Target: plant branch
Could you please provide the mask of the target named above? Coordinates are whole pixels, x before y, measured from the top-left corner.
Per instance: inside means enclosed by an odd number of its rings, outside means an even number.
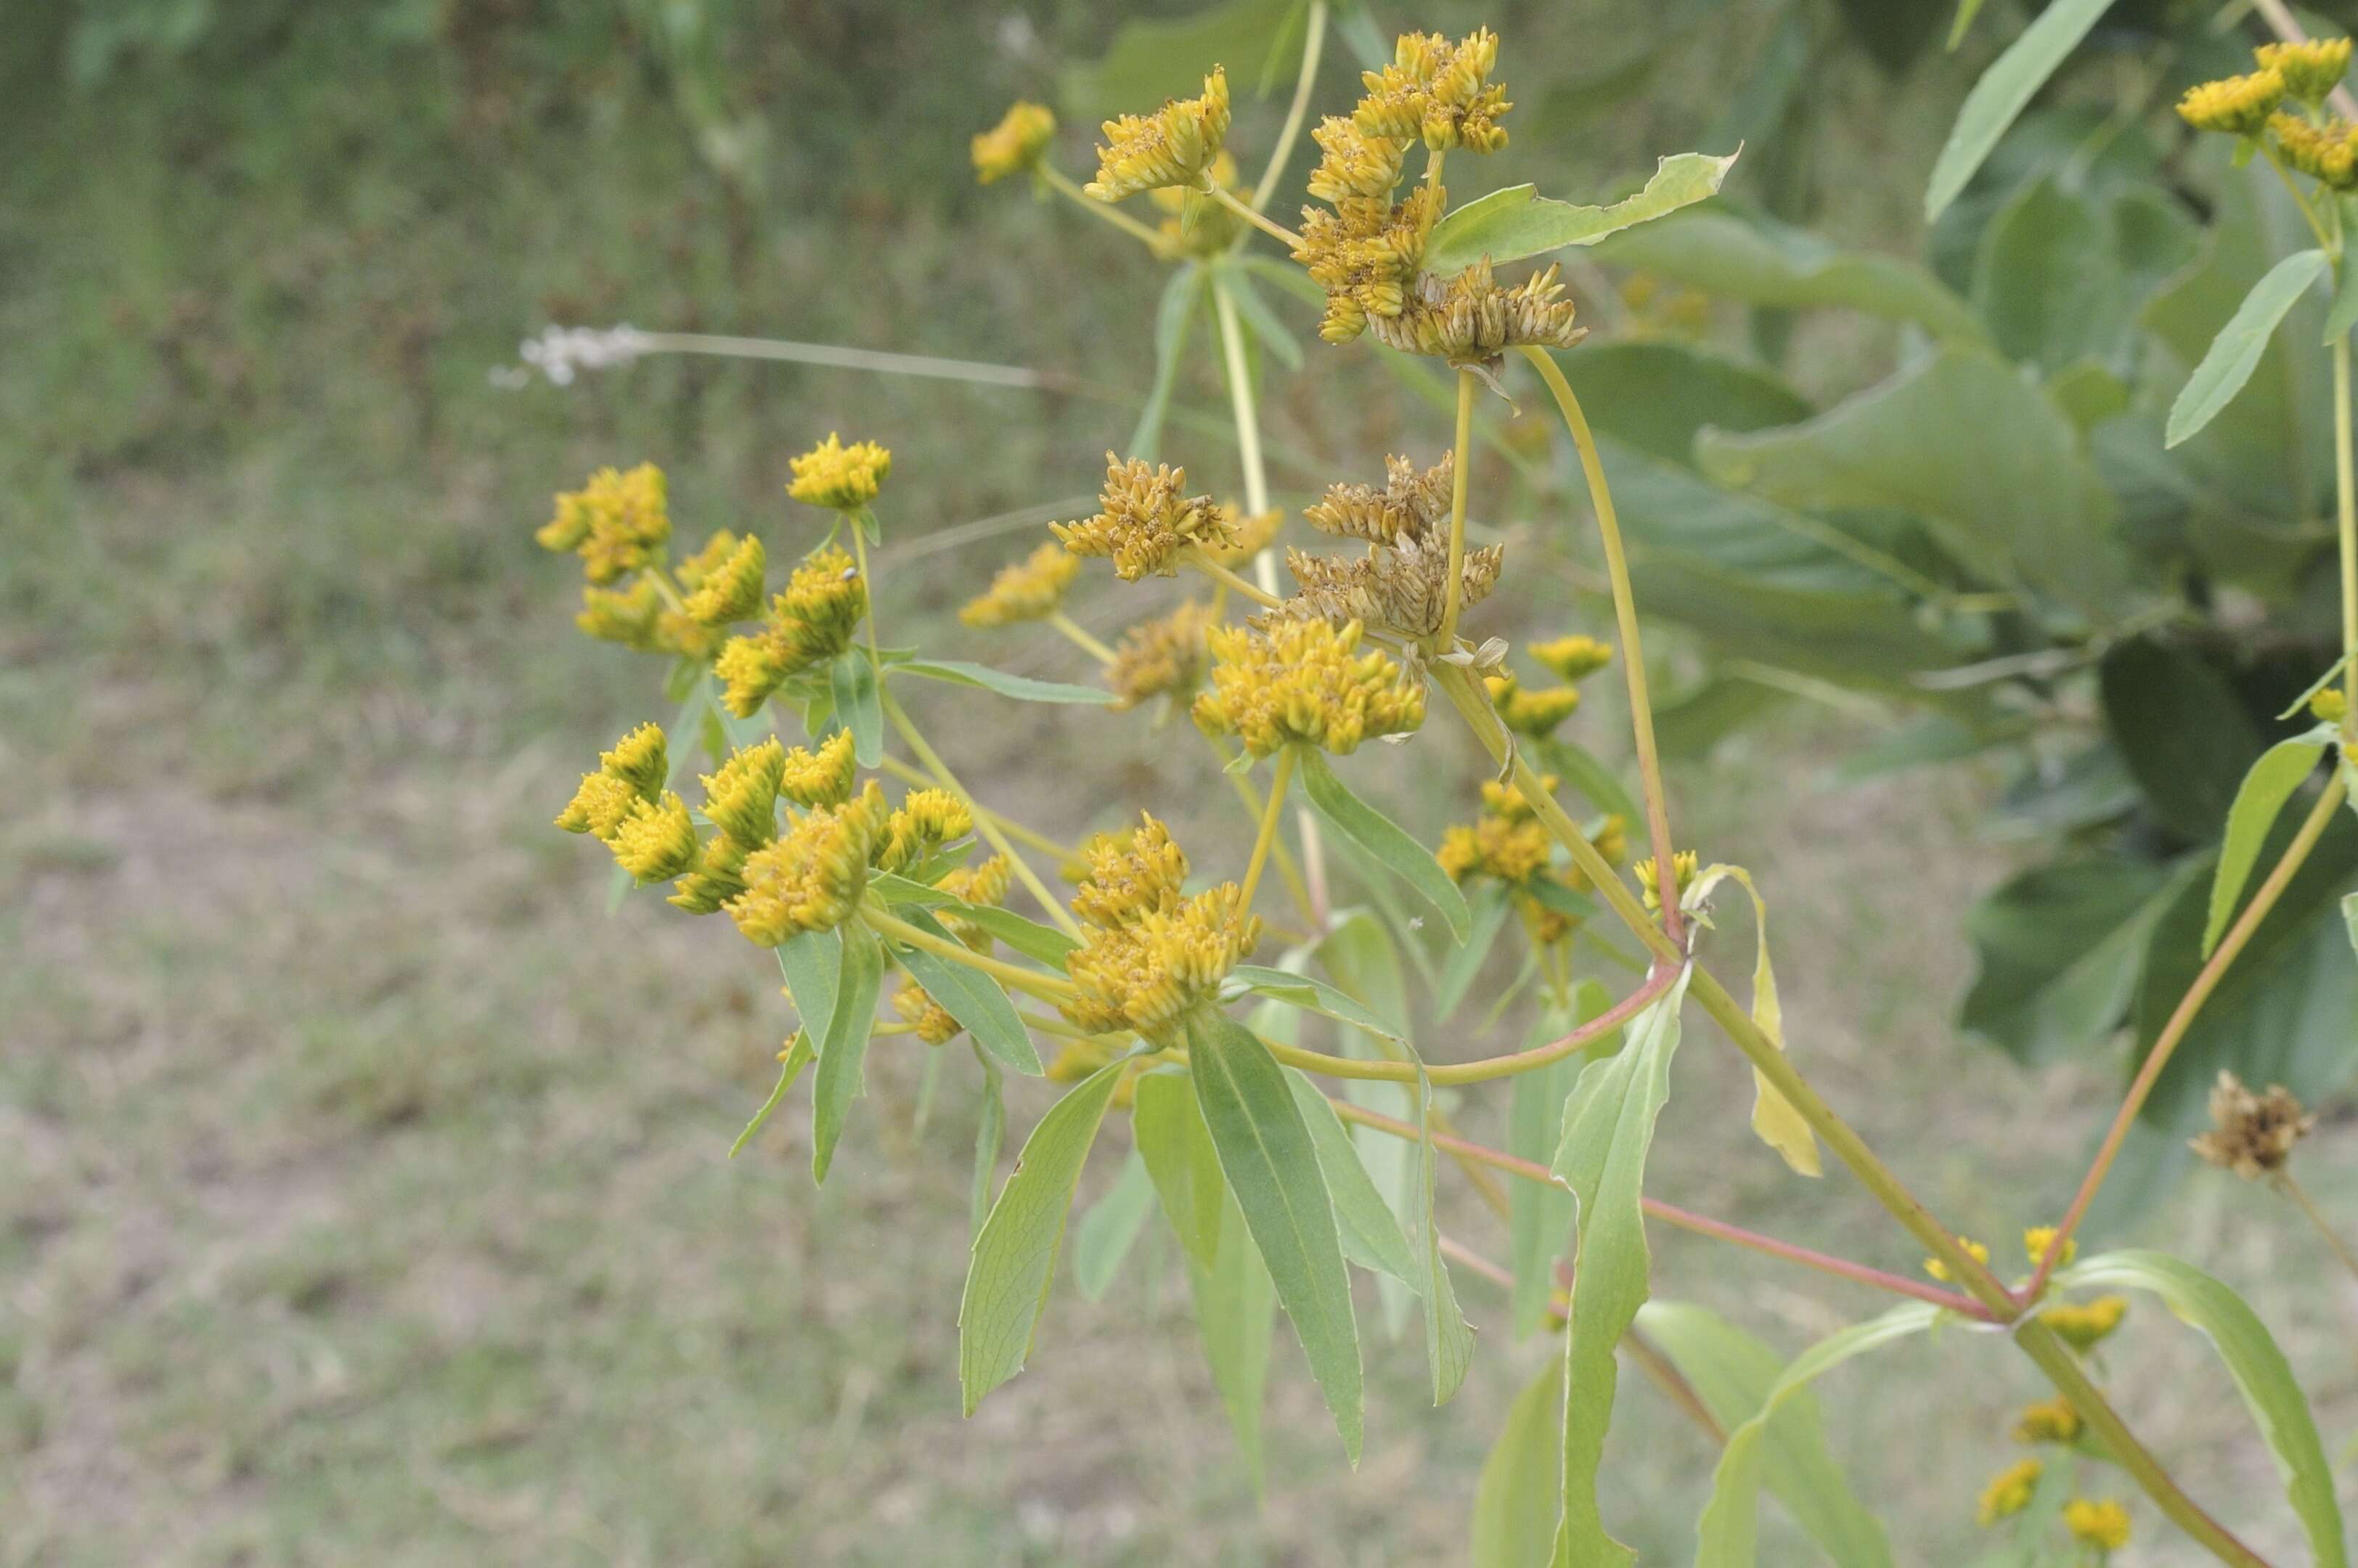
[[[1059,610],[1051,612],[1047,619],[1052,626],[1101,665],[1109,665],[1115,663],[1117,656],[1112,649],[1086,630],[1063,611]]]
[[[1306,25],[1303,56],[1293,98],[1268,163],[1253,192],[1251,206],[1256,210],[1266,208],[1303,126],[1321,62],[1328,18],[1327,0],[1311,0]]]
[[[1434,645],[1443,651],[1453,647],[1462,607],[1466,519],[1469,480],[1471,429],[1475,381],[1472,371],[1461,368],[1457,373],[1455,416],[1453,452],[1453,480],[1443,621]]]
[[[969,806],[979,820],[987,817],[1009,836],[1028,844],[1062,863],[1074,858],[1076,849],[1011,818],[1002,813],[973,803]],[[938,782],[936,777],[888,753],[881,760],[880,768],[909,784],[923,787],[935,787]]]
[[[1206,184],[1195,189],[1197,193],[1210,196],[1230,211],[1293,250],[1301,249],[1303,243],[1300,235],[1266,217],[1254,206],[1240,200],[1226,189],[1210,181],[1207,175]]]
[[[2299,1183],[2285,1170],[2279,1170],[2276,1176],[2276,1184],[2283,1193],[2296,1203],[2345,1268],[2354,1278],[2358,1278],[2358,1254],[2344,1241]]]
[[[2337,532],[2341,583],[2345,736],[2358,732],[2358,476],[2353,475],[2352,386],[2352,352],[2347,331],[2335,341],[2331,352],[2335,416],[2334,441],[2337,489]],[[2343,265],[2358,265],[2358,261],[2345,259]]]
[[[1182,563],[1202,573],[1219,585],[1232,590],[1264,609],[1278,609],[1283,601],[1277,597],[1273,589],[1265,589],[1248,580],[1214,560],[1198,546],[1190,546],[1180,557]],[[1272,562],[1270,575],[1273,578],[1274,570]]]
[[[1113,206],[1090,196],[1069,178],[1044,161],[1039,167],[1042,178],[1051,188],[1070,199],[1085,210],[1141,242],[1159,256],[1169,254],[1169,244],[1164,235]]]
[[[1225,279],[1216,271],[1210,274],[1215,309],[1222,344],[1224,373],[1232,404],[1248,512],[1257,516],[1270,509],[1268,488],[1249,370],[1245,355],[1242,325]],[[1260,592],[1273,600],[1277,588],[1275,561],[1265,548],[1253,562]]]
[[[1049,1001],[1059,1001],[1076,995],[1078,989],[1069,979],[1042,971],[1028,969],[975,952],[957,941],[938,936],[871,905],[861,910],[860,918],[880,934],[905,946],[915,947],[978,970],[1006,985]]]
[[[1257,888],[1277,835],[1278,825],[1296,759],[1294,748],[1287,745],[1277,752],[1269,795],[1262,811],[1238,904],[1238,921],[1248,921]]]

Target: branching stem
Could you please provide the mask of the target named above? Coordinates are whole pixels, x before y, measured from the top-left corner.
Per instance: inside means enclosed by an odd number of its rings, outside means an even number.
[[[1278,826],[1296,759],[1294,748],[1287,745],[1277,752],[1269,795],[1262,811],[1238,900],[1238,915],[1240,922],[1249,918],[1256,892],[1271,849],[1277,838]]]
[[[1079,940],[1084,934],[1064,903],[1044,884],[989,814],[976,807],[974,797],[959,782],[918,730],[886,686],[882,694],[884,713],[935,780],[974,810],[976,828],[997,851],[1008,858],[1012,871],[1049,916],[1070,935]]]
[[[1254,190],[1250,205],[1257,211],[1267,207],[1303,124],[1320,66],[1328,19],[1327,0],[1312,0],[1307,16],[1303,56],[1293,98],[1264,171]]]

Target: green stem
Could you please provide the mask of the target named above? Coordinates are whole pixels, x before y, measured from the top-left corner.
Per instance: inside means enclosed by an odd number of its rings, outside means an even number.
[[[2358,1255],[2341,1237],[2300,1185],[2288,1171],[2280,1170],[2276,1175],[2276,1184],[2303,1212],[2332,1251],[2353,1278],[2358,1278]]]
[[[872,929],[903,945],[918,948],[979,971],[1008,986],[1051,1001],[1062,1001],[1077,994],[1077,988],[1067,979],[1025,968],[972,951],[961,943],[935,935],[872,906],[861,910],[860,918]]]
[[[1475,380],[1470,369],[1458,371],[1453,453],[1453,481],[1443,621],[1434,645],[1444,651],[1453,647],[1462,607],[1465,533],[1469,480],[1471,428]]]
[[[1281,837],[1271,848],[1280,874],[1310,931],[1322,929],[1309,890],[1298,865]],[[1261,818],[1265,805],[1244,773],[1227,772],[1231,760],[1224,745],[1213,737],[1205,737],[1222,764],[1223,774],[1228,779],[1249,818],[1258,823]]]
[[[1206,184],[1197,188],[1198,192],[1209,196],[1232,211],[1293,250],[1300,250],[1303,242],[1300,235],[1267,218],[1254,206],[1249,204],[1210,180],[1206,176]]]
[[[1238,904],[1239,921],[1249,915],[1257,888],[1277,835],[1277,829],[1291,777],[1297,759],[1294,747],[1288,745],[1277,752],[1270,793],[1261,816]]]
[[[1257,516],[1269,509],[1269,494],[1253,393],[1244,347],[1242,327],[1235,304],[1223,279],[1215,272],[1212,276],[1213,297],[1222,345],[1224,370],[1233,408],[1248,512]],[[1275,562],[1271,553],[1263,549],[1253,564],[1261,597],[1272,602],[1277,590]]]
[[[2352,353],[2347,332],[2335,341],[2331,351],[2335,419],[2334,439],[2337,487],[2337,528],[2341,580],[2342,646],[2344,662],[2345,734],[2358,732],[2358,478],[2353,478],[2352,385]],[[2343,265],[2358,265],[2358,258],[2345,258]]]
[[[1200,549],[1192,549],[1181,557],[1181,563],[1200,572],[1220,586],[1232,590],[1264,609],[1278,609],[1283,601],[1275,596],[1273,587],[1266,590],[1221,566]],[[1265,553],[1261,560],[1267,565],[1268,558]],[[1269,573],[1273,579],[1273,563]]]
[[[1041,177],[1053,189],[1070,199],[1085,210],[1141,241],[1158,255],[1168,254],[1169,243],[1164,235],[1109,204],[1090,196],[1066,176],[1044,162],[1040,167]]]
[[[1328,16],[1327,0],[1312,0],[1307,19],[1303,58],[1292,103],[1263,174],[1254,189],[1251,204],[1256,211],[1266,207],[1303,127],[1321,62]]]
[[[1087,631],[1062,610],[1052,611],[1047,618],[1051,625],[1102,665],[1110,665],[1116,662],[1117,656],[1112,649]]]

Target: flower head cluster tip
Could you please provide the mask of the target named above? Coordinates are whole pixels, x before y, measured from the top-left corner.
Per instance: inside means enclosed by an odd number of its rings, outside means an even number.
[[[739,874],[745,886],[724,906],[741,934],[759,946],[776,947],[801,932],[832,930],[853,914],[866,887],[871,855],[890,815],[882,789],[871,780],[861,794],[836,807],[812,810],[770,844],[746,857]]]
[[[716,533],[702,552],[680,564],[681,586],[687,590],[685,613],[703,626],[719,627],[752,618],[761,608],[765,585],[766,552],[761,538],[751,535],[740,540],[726,531]]]
[[[854,788],[856,769],[854,737],[849,730],[836,731],[814,750],[797,745],[784,755],[780,769],[780,793],[806,810],[837,807],[850,799]]]
[[[2029,1502],[2044,1467],[2037,1458],[2025,1458],[1999,1474],[1984,1489],[1978,1501],[1977,1522],[1986,1529],[2020,1512]]]
[[[2066,1504],[2062,1513],[2063,1523],[2075,1540],[2104,1554],[2124,1548],[2130,1539],[2131,1522],[2125,1508],[2116,1500],[2076,1498]]]
[[[2347,697],[2342,690],[2330,687],[2320,688],[2309,699],[2309,708],[2312,716],[2324,723],[2339,724],[2348,713]]]
[[[2061,1397],[2026,1406],[2014,1429],[2014,1437],[2025,1444],[2070,1444],[2077,1438],[2082,1428],[2082,1419],[2068,1400]]]
[[[1170,100],[1150,115],[1126,114],[1103,122],[1098,176],[1085,188],[1088,195],[1108,203],[1159,187],[1197,185],[1222,148],[1230,116],[1229,92],[1224,70],[1217,67],[1205,79],[1202,95],[1194,99]]]
[[[2124,1318],[2129,1303],[2121,1295],[2105,1295],[2083,1303],[2064,1303],[2044,1309],[2039,1314],[2040,1322],[2074,1348],[2082,1351],[2090,1349],[2115,1332]]]
[[[2317,111],[2336,86],[2340,85],[2349,67],[2353,50],[2352,39],[2342,38],[2263,44],[2255,49],[2255,59],[2262,71],[2273,70],[2281,77],[2286,95]]]
[[[1017,174],[1037,169],[1057,128],[1054,113],[1039,103],[1021,100],[1011,106],[1000,122],[990,130],[974,135],[969,146],[979,182],[986,184]]]
[[[971,627],[996,628],[1043,619],[1057,611],[1080,568],[1080,558],[1058,542],[1042,544],[1025,561],[999,569],[986,591],[967,603],[959,611],[959,621]]]
[[[2024,1250],[2028,1260],[2035,1266],[2042,1260],[2058,1234],[2058,1227],[2040,1226],[2026,1228],[2023,1237]],[[2058,1262],[2058,1267],[2069,1265],[2077,1257],[2078,1244],[2076,1238],[2065,1238]]]
[[[755,746],[735,751],[715,773],[701,776],[705,795],[704,814],[719,830],[749,849],[766,843],[776,836],[775,808],[785,762],[785,751],[774,736]]]
[[[1314,556],[1290,547],[1285,559],[1299,590],[1287,606],[1288,614],[1315,616],[1336,627],[1356,622],[1415,639],[1438,633],[1447,611],[1448,530],[1454,468],[1452,456],[1420,472],[1407,458],[1387,457],[1387,482],[1381,490],[1367,484],[1332,484],[1320,501],[1304,509],[1304,519],[1323,533],[1369,541],[1362,558]],[[1503,568],[1503,545],[1465,550],[1461,562],[1460,609],[1477,604],[1490,594]]]
[[[1107,669],[1106,680],[1115,695],[1113,708],[1127,710],[1161,696],[1189,697],[1201,682],[1208,655],[1207,633],[1217,621],[1209,606],[1187,600],[1164,616],[1132,626],[1116,644],[1114,663]]]
[[[2277,151],[2287,165],[2336,190],[2348,190],[2358,186],[2358,127],[2338,117],[2319,124],[2294,114],[2279,112],[2270,116],[2266,125]]]
[[[1474,824],[1448,827],[1436,853],[1437,863],[1457,883],[1483,876],[1507,884],[1519,914],[1534,938],[1545,946],[1569,937],[1577,921],[1547,900],[1542,882],[1577,892],[1586,887],[1586,878],[1574,866],[1555,864],[1552,840],[1518,789],[1487,779],[1481,786],[1482,808]],[[1542,775],[1540,786],[1552,793],[1561,782],[1553,775]],[[1618,833],[1618,818],[1608,818],[1606,832]],[[1602,844],[1604,833],[1591,842]]]
[[[659,727],[649,722],[623,736],[611,750],[601,753],[599,771],[583,775],[575,794],[554,823],[564,831],[590,834],[609,844],[634,805],[659,803],[668,774],[665,738]]]
[[[1978,1262],[1986,1265],[1990,1256],[1987,1244],[1961,1236],[1955,1238],[1960,1247]],[[1955,1282],[1953,1275],[1945,1263],[1936,1258],[1928,1258],[1923,1264],[1924,1271],[1934,1280],[1950,1283]],[[1650,887],[1654,880],[1651,874],[1653,862],[1650,860],[1640,863],[1639,868],[1642,882]],[[1649,899],[1649,908],[1654,907],[1654,900]]]
[[[891,469],[891,453],[877,443],[863,440],[845,447],[832,432],[822,444],[791,460],[792,480],[787,492],[794,500],[842,512],[856,512],[873,502]]]
[[[773,598],[765,626],[758,633],[731,638],[722,648],[714,669],[724,684],[723,702],[740,718],[751,718],[783,681],[848,650],[868,606],[867,585],[849,555],[839,547],[829,546],[814,552],[791,574],[784,590]]]
[[[1453,44],[1441,35],[1405,34],[1397,38],[1393,64],[1361,75],[1366,94],[1355,109],[1351,123],[1366,135],[1388,138],[1420,138],[1430,150],[1442,151],[1461,146],[1486,154],[1504,147],[1509,135],[1496,122],[1511,105],[1505,101],[1503,88],[1487,81],[1498,58],[1498,39],[1485,27]]]
[[[1412,731],[1423,721],[1425,703],[1423,684],[1407,677],[1401,666],[1380,649],[1360,650],[1363,629],[1355,622],[1337,628],[1325,622],[1271,617],[1261,629],[1230,626],[1210,631],[1206,641],[1215,660],[1208,688],[1197,696],[1192,711],[1196,724],[1209,734],[1235,735],[1252,756],[1267,757],[1287,744],[1309,744],[1339,754],[1349,753],[1367,739]]]
[[[1076,556],[1110,557],[1121,580],[1135,581],[1147,575],[1174,575],[1182,554],[1192,546],[1217,551],[1234,547],[1238,536],[1234,514],[1207,496],[1184,496],[1185,470],[1134,459],[1124,462],[1109,450],[1107,475],[1098,514],[1072,524],[1051,524],[1051,532]]]
[[[2316,1119],[2282,1086],[2272,1086],[2264,1095],[2255,1095],[2234,1073],[2223,1069],[2208,1101],[2213,1130],[2192,1140],[2190,1146],[2203,1161],[2252,1181],[2282,1170],[2297,1142],[2314,1127]]]
[[[957,1034],[963,1027],[955,1017],[910,976],[904,974],[892,998],[895,1011],[927,1045],[936,1046],[943,1045]]]
[[[2286,96],[2287,83],[2280,70],[2265,68],[2254,73],[2203,82],[2187,90],[2176,108],[2180,117],[2196,129],[2245,136],[2259,133]]]
[[[901,806],[892,812],[871,855],[875,869],[900,875],[917,868],[948,844],[970,833],[974,825],[971,810],[963,801],[944,790],[929,788],[910,791]]]
[[[670,535],[665,476],[654,465],[644,463],[625,472],[609,467],[596,470],[583,489],[557,495],[553,518],[535,535],[544,549],[579,553],[590,583],[603,586],[652,563]]]
[[[1645,908],[1651,913],[1660,914],[1660,879],[1655,860],[1650,856],[1637,864],[1632,871],[1639,883]],[[1681,893],[1692,883],[1699,869],[1699,856],[1695,850],[1677,850],[1672,857],[1672,877],[1674,889]],[[1985,1262],[1988,1255],[1986,1247],[1979,1243],[1963,1243],[1979,1260]],[[1948,1278],[1937,1260],[1928,1260],[1927,1269],[1937,1280]]]
[[[1087,942],[1068,957],[1066,968],[1078,993],[1058,1006],[1070,1022],[1094,1033],[1130,1029],[1150,1039],[1167,1039],[1188,1011],[1213,997],[1220,982],[1252,949],[1261,935],[1261,922],[1243,910],[1238,885],[1228,882],[1190,897],[1180,892],[1188,864],[1162,823],[1147,816],[1128,841],[1099,846],[1072,907],[1089,929]]]

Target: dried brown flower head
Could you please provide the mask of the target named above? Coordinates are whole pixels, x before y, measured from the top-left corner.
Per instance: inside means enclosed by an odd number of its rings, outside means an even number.
[[[1129,582],[1148,575],[1174,575],[1180,556],[1192,546],[1215,550],[1233,549],[1238,538],[1233,512],[1206,496],[1184,496],[1185,470],[1166,465],[1152,466],[1142,460],[1121,460],[1109,450],[1107,477],[1098,515],[1070,524],[1051,524],[1051,532],[1076,556],[1109,557],[1114,563],[1117,576]]]
[[[2283,1168],[2294,1145],[2313,1128],[2316,1120],[2285,1087],[2274,1085],[2263,1095],[2255,1095],[2233,1072],[2222,1070],[2208,1102],[2213,1130],[2190,1141],[2190,1146],[2203,1161],[2253,1181]]]

